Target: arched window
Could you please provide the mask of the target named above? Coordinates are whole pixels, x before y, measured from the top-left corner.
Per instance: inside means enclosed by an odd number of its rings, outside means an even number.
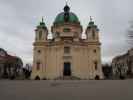
[[[95,30],[92,30],[92,38],[95,39]]]
[[[99,80],[100,79],[99,75],[96,75],[95,78],[95,80]]]
[[[36,64],[36,69],[39,70],[40,70],[40,66],[41,64],[42,63],[38,62]]]
[[[64,47],[64,52],[65,54],[69,54],[70,52],[70,47]]]
[[[40,80],[40,78],[41,77],[37,76],[36,75],[35,80]]]
[[[98,68],[98,64],[96,60],[94,63],[95,70],[99,69]]]
[[[39,31],[39,41],[42,37],[42,31]]]
[[[95,53],[98,51],[95,49],[92,51]]]
[[[60,33],[58,31],[56,34],[56,37],[59,37]]]
[[[41,52],[41,50],[37,50],[38,54],[42,53]]]

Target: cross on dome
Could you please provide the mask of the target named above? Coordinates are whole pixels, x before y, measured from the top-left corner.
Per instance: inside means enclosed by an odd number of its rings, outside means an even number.
[[[90,18],[91,23],[93,20],[91,15]]]
[[[66,6],[68,4],[68,0],[66,0]]]

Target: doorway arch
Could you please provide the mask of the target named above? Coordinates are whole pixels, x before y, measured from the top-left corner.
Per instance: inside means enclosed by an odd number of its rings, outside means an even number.
[[[95,78],[95,80],[100,80],[100,79],[99,75],[96,75]]]
[[[63,75],[64,76],[71,76],[71,63],[69,62],[64,62]]]
[[[41,77],[37,76],[36,75],[35,80],[40,80],[40,78]]]

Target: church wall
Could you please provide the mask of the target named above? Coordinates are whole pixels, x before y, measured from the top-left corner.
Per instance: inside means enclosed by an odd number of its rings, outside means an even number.
[[[62,74],[62,58],[63,54],[62,56],[63,49],[60,49],[63,47],[59,46],[54,46],[56,47],[47,47],[47,57],[46,66],[47,64],[46,69],[46,78],[48,79],[52,79],[59,78]]]
[[[73,57],[72,55],[73,59],[73,66],[71,66],[75,68],[73,68],[74,70],[73,71],[73,75],[76,77],[83,79],[88,79],[89,77],[89,71],[88,60],[87,47],[78,46],[74,46],[73,49]]]
[[[44,73],[45,69],[44,71],[45,67],[45,59],[46,55],[45,57],[45,51],[44,46],[36,46],[38,47],[35,46],[33,53],[34,57],[33,55],[33,65],[32,72],[33,70],[31,77],[33,79],[35,79],[36,76],[38,76],[42,79],[45,72]],[[39,70],[37,70],[37,62],[40,62],[40,66]],[[40,53],[37,51],[40,50]]]
[[[96,75],[99,75],[101,79],[102,78],[103,78],[102,74],[101,65],[101,60],[100,55],[101,57],[100,51],[100,47],[98,45],[80,46],[79,45],[75,46],[69,46],[71,47],[71,51],[70,55],[68,59],[64,59],[64,46],[60,45],[58,46],[53,46],[43,47],[39,47],[35,48],[34,53],[34,59],[33,70],[32,79],[38,75],[42,80],[43,78],[50,79],[54,79],[58,78],[63,77],[63,74],[64,62],[70,62],[71,64],[72,77],[73,76],[74,76],[78,78],[85,79],[94,79]],[[42,62],[41,67],[39,71],[36,70],[36,63],[38,60]],[[94,63],[96,60],[98,68],[96,70]],[[38,49],[42,51],[40,55],[39,55],[37,51]],[[96,52],[93,51],[96,50]]]
[[[91,68],[90,68],[92,72],[90,76],[92,76],[90,77],[94,79],[96,76],[97,74],[102,80],[103,76],[102,71],[101,66],[102,68],[101,59],[101,54],[100,45],[89,45],[89,64]],[[95,68],[95,62],[97,62],[97,68]],[[96,53],[95,51],[96,49]]]

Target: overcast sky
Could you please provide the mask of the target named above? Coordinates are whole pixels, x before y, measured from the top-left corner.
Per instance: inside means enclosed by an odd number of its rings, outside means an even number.
[[[50,32],[50,29],[57,14],[63,11],[63,8],[65,4],[65,0],[0,0],[0,48],[3,48],[13,55],[16,55],[22,58],[25,63],[32,63],[32,52],[33,47],[32,44],[34,40],[35,36],[35,32],[34,31],[36,27],[41,19],[42,16],[44,16],[44,20]],[[89,16],[92,16],[95,22],[98,26],[100,30],[100,40],[102,44],[102,61],[106,62],[111,61],[111,59],[117,55],[118,55],[122,54],[126,52],[128,48],[126,41],[126,32],[129,26],[131,20],[133,20],[133,0],[68,0],[68,5],[70,5],[71,9],[71,11],[75,13],[78,17],[82,24],[84,29],[85,30],[89,21]]]

